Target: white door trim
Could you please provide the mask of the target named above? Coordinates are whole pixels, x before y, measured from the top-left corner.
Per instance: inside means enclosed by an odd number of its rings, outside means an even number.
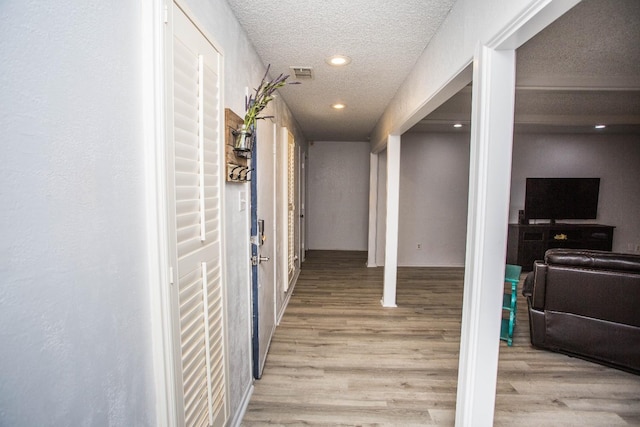
[[[166,105],[165,90],[166,86],[165,5],[164,0],[153,0],[142,4],[141,18],[142,61],[143,117],[145,164],[146,224],[150,302],[153,358],[153,367],[156,386],[156,420],[158,426],[172,426],[177,424],[175,383],[176,381],[171,320],[171,308],[168,232],[168,222],[166,192],[166,128]]]
[[[509,201],[515,85],[515,50],[581,0],[539,0],[532,3],[529,9],[498,33],[485,45],[479,45],[474,56],[470,168],[464,291],[455,426],[493,426],[499,346],[499,318],[504,271]]]

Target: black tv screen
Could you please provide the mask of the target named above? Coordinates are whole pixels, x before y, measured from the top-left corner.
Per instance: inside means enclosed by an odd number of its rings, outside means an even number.
[[[552,221],[563,219],[595,219],[597,214],[600,178],[527,178],[526,182],[525,205],[525,219],[548,219]]]

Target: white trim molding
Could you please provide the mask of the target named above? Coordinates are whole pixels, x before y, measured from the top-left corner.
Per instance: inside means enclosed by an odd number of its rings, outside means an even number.
[[[460,353],[456,413],[456,426],[493,426],[493,421],[497,375],[501,303],[503,291],[512,153],[514,102],[515,98],[515,50],[496,51],[484,46],[479,46],[474,63],[472,109],[469,201],[468,205],[467,238]]]
[[[378,183],[378,171],[379,165],[378,158],[378,154],[370,153],[369,201],[369,212],[368,235],[368,256],[367,267],[376,267],[376,254],[377,246],[376,244],[378,231],[377,228]]]
[[[151,301],[153,362],[154,374],[156,385],[156,422],[158,426],[166,427],[176,425],[176,407],[175,382],[176,374],[174,368],[171,316],[170,284],[172,280],[168,258],[168,225],[166,191],[166,140],[165,125],[166,115],[165,30],[166,8],[163,0],[154,0],[142,3],[141,17],[142,63],[142,96],[145,158],[145,183],[148,263],[147,267]]]
[[[382,303],[382,307],[396,307],[397,266],[398,240],[399,206],[400,168],[401,139],[400,135],[389,135],[387,145],[387,193],[386,216],[385,258],[384,275],[384,285]]]

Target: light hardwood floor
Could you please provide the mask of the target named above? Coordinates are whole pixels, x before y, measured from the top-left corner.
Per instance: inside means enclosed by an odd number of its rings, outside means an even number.
[[[450,426],[454,424],[463,280],[463,268],[400,268],[398,272],[397,308],[384,308],[380,305],[383,269],[366,267],[366,254],[361,252],[310,251],[285,314],[275,333],[262,378],[257,382],[242,426],[283,425],[363,426],[368,425],[406,426],[431,425]],[[495,416],[495,426],[599,426],[640,425],[640,377],[568,356],[535,349],[530,346],[525,299],[519,294],[519,307],[514,345],[510,347],[501,341]]]

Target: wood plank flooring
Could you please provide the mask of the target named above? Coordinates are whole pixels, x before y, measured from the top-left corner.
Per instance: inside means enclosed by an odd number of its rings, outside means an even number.
[[[310,251],[303,267],[287,310],[274,336],[262,379],[258,380],[242,425],[247,426],[282,425],[362,426],[366,425],[409,426],[429,425],[450,426],[454,424],[464,269],[450,268],[400,268],[398,274],[397,309],[384,308],[380,305],[383,268],[366,268],[366,254],[361,252]],[[519,294],[518,323],[513,347],[501,341],[495,416],[495,426],[599,426],[640,425],[640,377],[578,359],[532,348],[529,343],[528,321],[524,298]]]

